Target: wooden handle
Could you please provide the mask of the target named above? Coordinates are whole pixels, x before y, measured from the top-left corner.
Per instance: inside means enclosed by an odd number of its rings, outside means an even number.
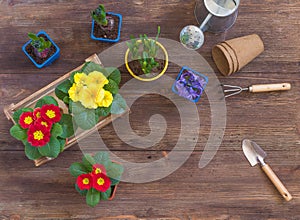
[[[286,201],[290,201],[292,198],[291,194],[288,191],[283,184],[276,175],[273,171],[270,166],[266,164],[267,165],[262,166],[262,168],[265,173],[275,186],[280,193],[284,198]]]
[[[291,89],[291,84],[289,83],[281,83],[279,84],[265,84],[257,85],[253,85],[249,87],[249,91],[254,93],[263,92],[280,91],[286,91]]]

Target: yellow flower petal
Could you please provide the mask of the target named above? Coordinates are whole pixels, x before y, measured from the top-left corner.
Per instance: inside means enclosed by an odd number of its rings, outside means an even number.
[[[88,77],[86,81],[86,83],[88,86],[89,88],[92,85],[96,85],[101,88],[103,88],[103,86],[109,83],[109,82],[105,76],[100,72],[96,71],[92,71],[94,72],[89,73]]]
[[[96,109],[98,107],[95,101],[97,93],[92,89],[87,87],[86,87],[84,88],[83,88],[80,94],[79,99],[82,105],[86,108],[92,109]]]
[[[87,82],[88,76],[84,73],[76,73],[74,76],[74,82],[77,84],[86,85],[86,80]]]
[[[71,100],[75,102],[79,101],[79,97],[80,99],[79,95],[83,87],[82,85],[76,85],[75,82],[69,90],[68,93]]]
[[[112,103],[113,99],[113,95],[108,91],[105,91],[103,100],[101,102],[97,103],[99,107],[109,107]]]

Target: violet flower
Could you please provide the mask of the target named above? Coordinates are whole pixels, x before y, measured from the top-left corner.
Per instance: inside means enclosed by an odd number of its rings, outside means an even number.
[[[176,81],[175,85],[177,89],[179,95],[190,100],[194,101],[201,97],[202,92],[203,94],[203,89],[205,86],[207,82],[206,83],[205,79],[197,75],[191,71],[190,70],[186,70],[181,74],[180,78]]]

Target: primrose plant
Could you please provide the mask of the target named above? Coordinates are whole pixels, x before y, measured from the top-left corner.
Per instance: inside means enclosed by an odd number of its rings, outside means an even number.
[[[155,59],[159,46],[158,47],[157,42],[160,32],[160,26],[158,26],[158,31],[155,40],[151,39],[150,40],[146,34],[140,36],[139,40],[131,36],[131,41],[126,43],[131,53],[132,59],[133,60],[138,60],[141,66],[143,73],[147,75],[147,74],[151,73],[153,69],[159,66],[159,64]]]
[[[34,51],[35,55],[41,58],[46,58],[48,55],[50,48],[52,44],[50,41],[46,41],[43,37],[40,37],[32,33],[28,33],[28,36],[31,40],[31,44],[34,48]]]
[[[101,3],[94,11],[91,11],[91,15],[92,17],[99,26],[104,30],[112,30],[114,26],[114,20],[111,15],[107,15],[105,8]]]

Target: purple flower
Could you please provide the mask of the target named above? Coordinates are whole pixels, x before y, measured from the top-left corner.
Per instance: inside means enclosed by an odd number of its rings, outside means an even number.
[[[186,70],[181,74],[180,78],[176,81],[175,85],[180,96],[184,97],[193,101],[199,98],[203,92],[203,87],[205,87],[206,83],[205,79],[195,74],[191,71],[190,70]]]

